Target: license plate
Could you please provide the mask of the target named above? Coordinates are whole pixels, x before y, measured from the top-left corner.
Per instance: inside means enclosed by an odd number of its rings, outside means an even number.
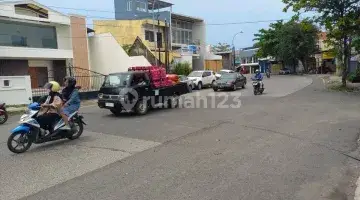
[[[105,106],[108,107],[114,107],[114,103],[105,103]]]

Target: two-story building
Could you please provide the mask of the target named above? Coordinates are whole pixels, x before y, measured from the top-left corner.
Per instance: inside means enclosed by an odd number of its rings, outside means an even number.
[[[138,36],[157,58],[160,62],[165,63],[165,45],[167,40],[170,61],[181,62],[189,62],[194,69],[204,69],[205,49],[205,24],[203,19],[173,13],[172,8],[173,4],[164,1],[156,0],[115,0],[115,20],[94,20],[94,29],[97,34],[110,33],[114,36],[120,45],[131,45]]]
[[[31,87],[36,88],[41,87],[50,80],[55,80],[61,82],[66,75],[70,66],[75,66],[89,71],[89,65],[86,21],[84,17],[78,16],[68,16],[53,10],[32,0],[25,0],[23,1],[12,1],[0,2],[0,76],[19,76],[30,75],[31,79]]]

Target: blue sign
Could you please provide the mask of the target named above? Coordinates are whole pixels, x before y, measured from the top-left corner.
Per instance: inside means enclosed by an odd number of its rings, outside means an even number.
[[[198,48],[196,45],[189,45],[188,47],[189,51],[190,51],[194,54],[197,54]]]

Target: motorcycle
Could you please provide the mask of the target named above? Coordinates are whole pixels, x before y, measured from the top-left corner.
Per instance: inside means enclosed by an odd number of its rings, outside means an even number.
[[[267,78],[270,78],[270,71],[268,70],[266,70],[266,74]]]
[[[255,80],[253,80],[252,86],[253,84],[254,95],[262,94],[264,90],[263,86],[262,88],[260,82],[261,81]]]
[[[6,108],[6,104],[4,103],[0,103],[0,124],[4,124],[8,119],[8,114]]]
[[[75,127],[71,130],[62,130],[61,128],[65,126],[65,122],[61,119],[50,128],[51,131],[47,131],[41,128],[39,124],[36,119],[38,113],[41,107],[39,103],[33,103],[28,106],[28,109],[25,114],[22,115],[19,121],[20,125],[13,129],[8,139],[7,144],[9,150],[14,153],[20,154],[25,152],[31,147],[32,143],[39,144],[48,142],[67,138],[71,140],[78,139],[82,135],[85,124],[83,120],[83,116],[79,115],[77,111],[69,116],[69,122],[72,127]],[[23,147],[19,149],[18,147]],[[15,137],[20,136],[17,138]]]

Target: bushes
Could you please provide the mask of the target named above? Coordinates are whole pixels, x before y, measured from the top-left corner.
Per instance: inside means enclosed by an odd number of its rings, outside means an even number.
[[[360,82],[360,68],[357,68],[355,72],[353,72],[348,75],[347,80],[349,80],[349,81],[354,83],[355,81],[355,83]]]
[[[176,63],[172,71],[172,73],[179,75],[184,75],[186,76],[190,74],[192,70],[190,64],[191,63],[185,62],[183,63]]]

